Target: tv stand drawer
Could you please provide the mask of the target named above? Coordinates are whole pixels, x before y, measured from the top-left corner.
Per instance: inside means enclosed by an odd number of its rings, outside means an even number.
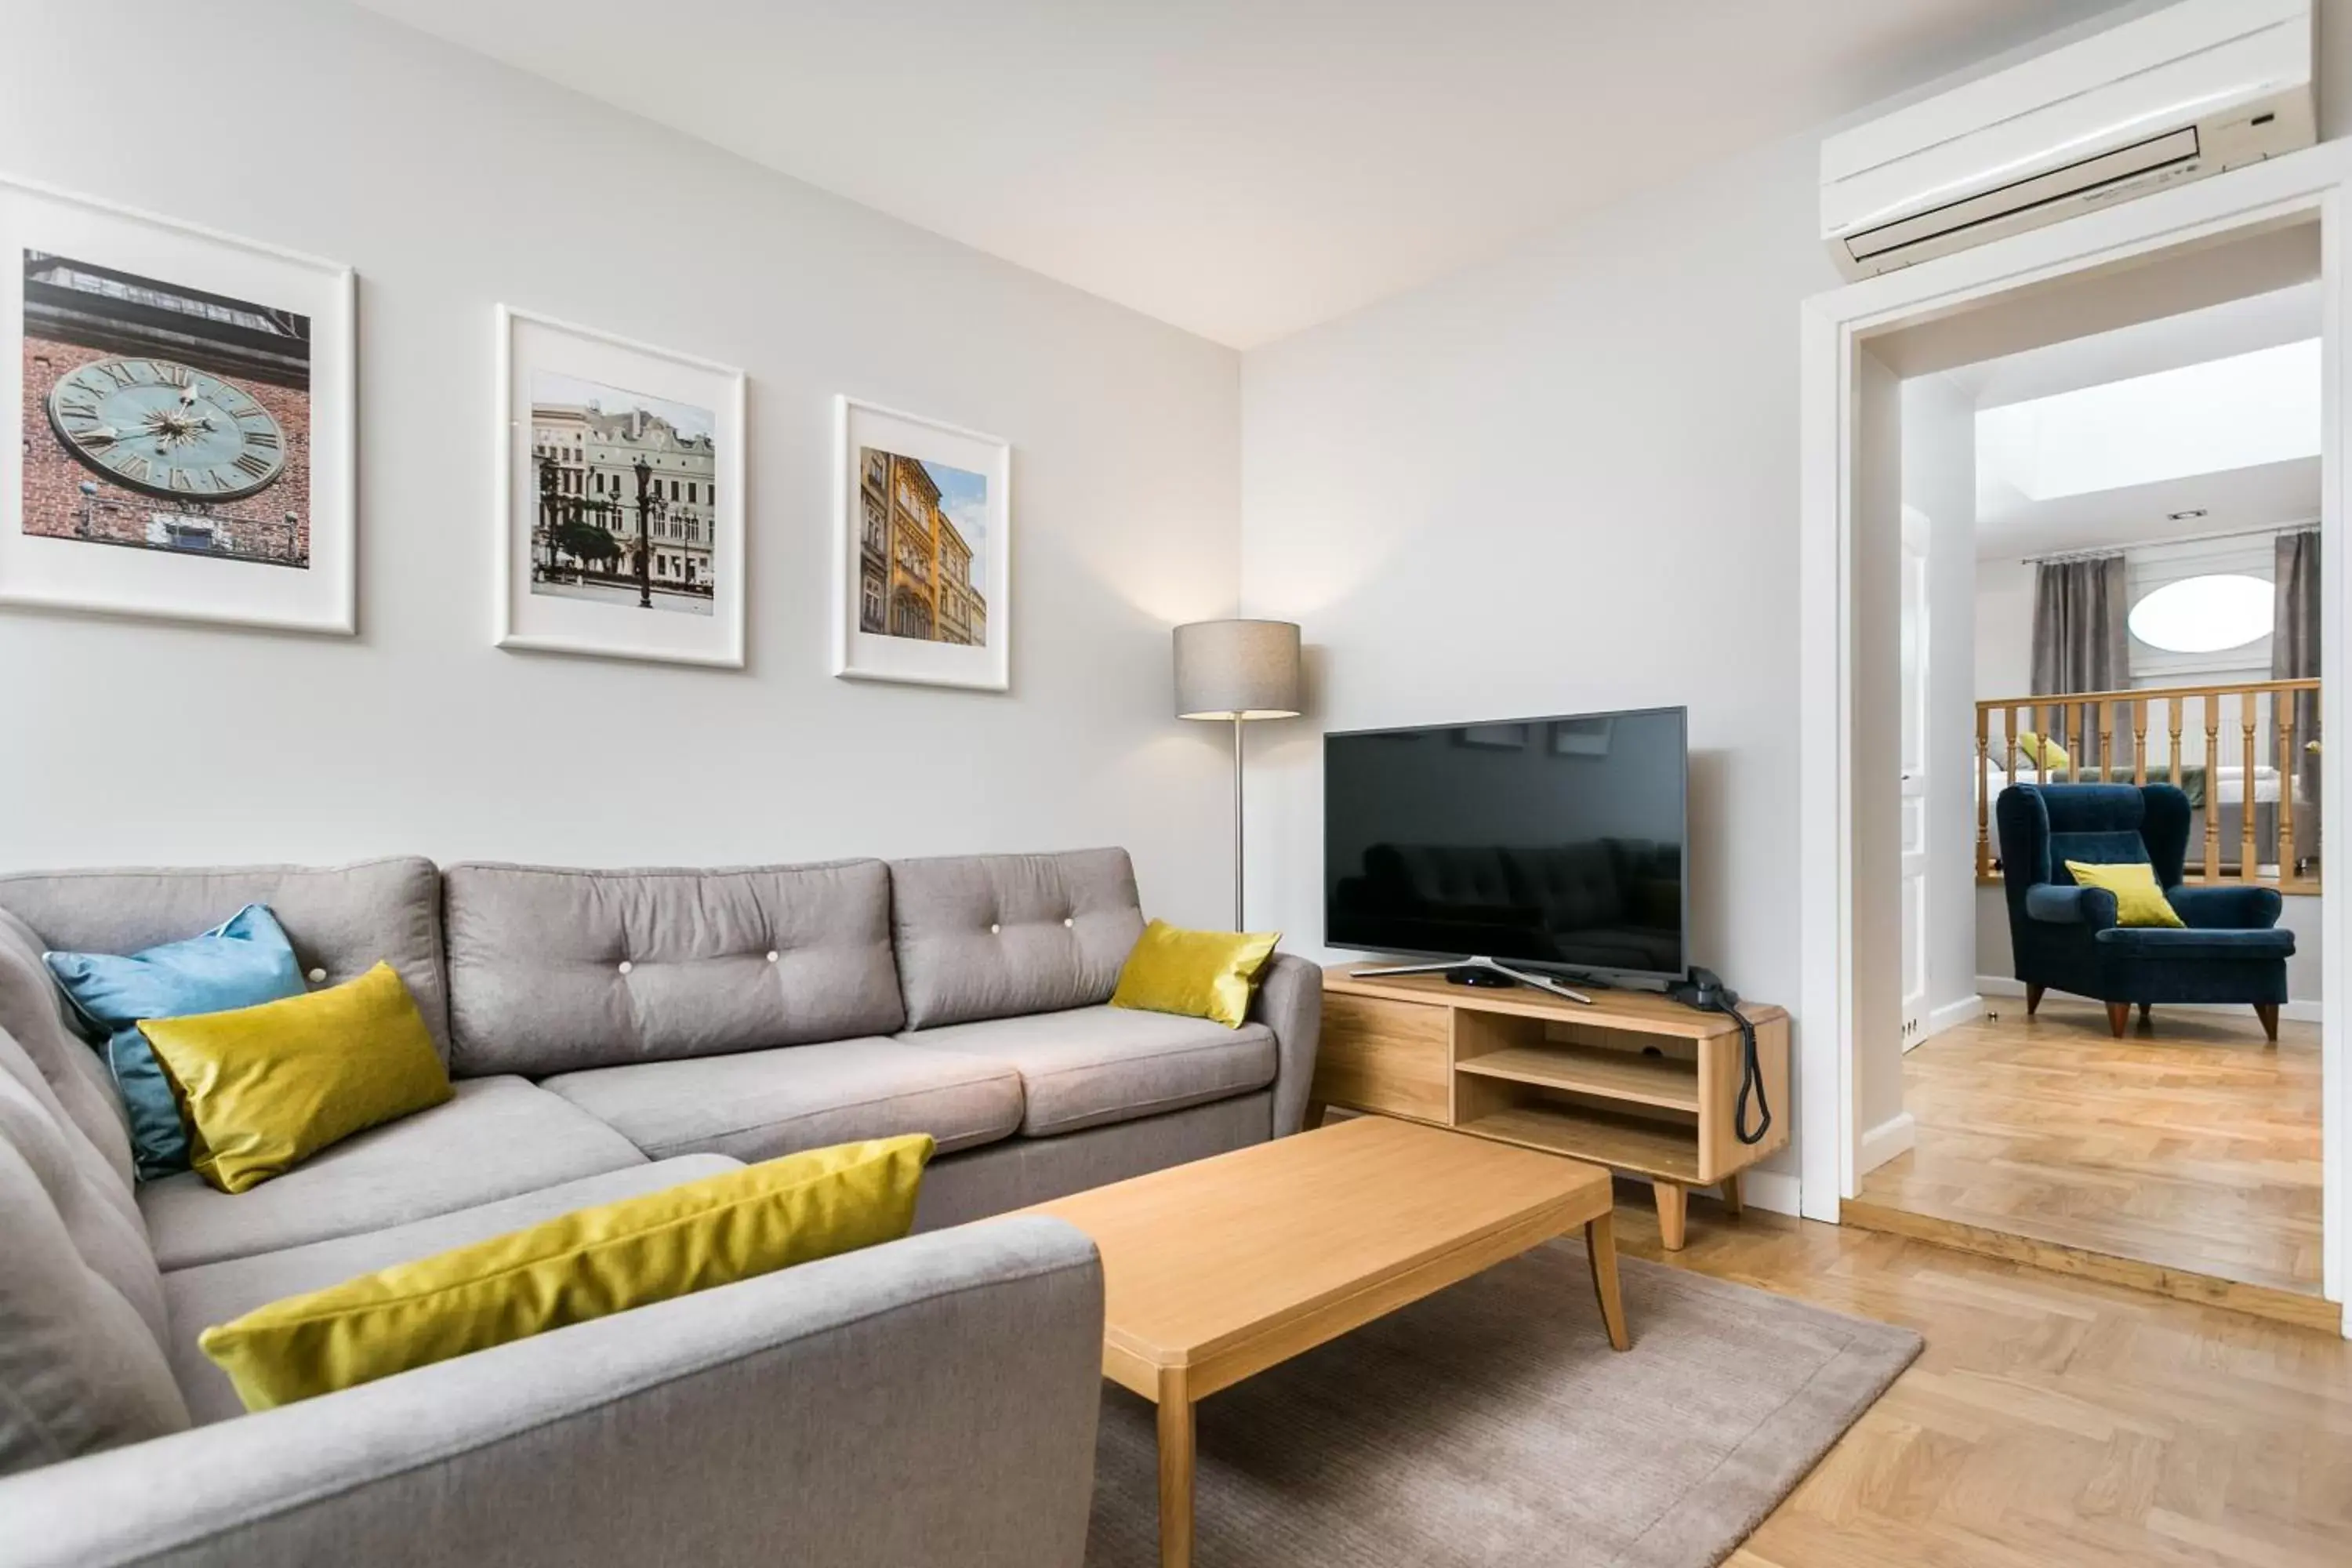
[[[1314,1101],[1444,1125],[1451,1121],[1450,1010],[1446,1006],[1326,992],[1312,1096]]]

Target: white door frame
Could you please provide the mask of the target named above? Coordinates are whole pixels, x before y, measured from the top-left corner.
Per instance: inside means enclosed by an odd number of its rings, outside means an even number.
[[[2347,617],[2344,534],[2346,322],[2352,320],[2343,231],[2352,184],[2352,139],[2327,143],[1814,296],[1801,307],[1800,598],[1801,681],[1800,916],[1803,974],[1798,1016],[1800,1209],[1807,1217],[1836,1224],[1842,1198],[1855,1195],[1860,1134],[1855,1108],[1853,933],[1857,919],[1886,919],[1895,889],[1883,872],[1892,846],[1878,847],[1875,875],[1857,879],[1852,712],[1855,626],[1852,567],[1853,479],[1858,426],[1855,388],[1862,342],[1882,331],[1953,312],[2007,291],[2168,248],[2316,214],[2322,226],[2323,334],[2323,732],[2345,735]],[[2340,1303],[2347,1298],[2345,1226],[2352,1209],[2345,1147],[2352,1110],[2346,1060],[2345,900],[2339,892],[2322,901],[2324,1293]],[[2352,839],[2344,767],[2323,770],[2321,819]]]

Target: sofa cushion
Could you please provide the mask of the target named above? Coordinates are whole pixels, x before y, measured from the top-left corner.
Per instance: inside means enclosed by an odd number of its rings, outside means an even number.
[[[0,877],[0,907],[19,917],[45,948],[128,954],[206,929],[247,903],[266,904],[284,929],[311,985],[356,979],[380,961],[390,963],[408,986],[445,1060],[448,1055],[448,1010],[442,956],[440,876],[432,862],[419,858],[399,858],[324,868],[270,866],[207,868],[40,872]]]
[[[446,875],[456,1070],[462,1076],[518,1071],[534,1076],[888,1033],[904,1022],[890,939],[888,872],[879,860],[718,870],[575,870],[482,864],[453,866]]]
[[[1061,1012],[950,1026],[899,1037],[919,1048],[1011,1064],[1019,1070],[1025,1107],[1019,1130],[1027,1136],[1046,1136],[1146,1116],[1261,1089],[1276,1078],[1277,1056],[1274,1034],[1261,1023],[1246,1022],[1235,1029],[1207,1019],[1102,1005]]]
[[[145,1184],[137,1194],[159,1262],[167,1270],[283,1248],[436,1215],[645,1161],[628,1139],[561,1099],[514,1077],[461,1080],[448,1102],[348,1139],[252,1191],[231,1195],[209,1186],[193,1171]]]
[[[0,1476],[180,1430],[189,1419],[156,1332],[122,1289],[127,1276],[150,1270],[136,1230],[93,1184],[116,1181],[100,1161],[81,1156],[88,1144],[61,1115],[28,1058],[0,1037]]]
[[[104,1055],[110,1079],[129,1119],[138,1174],[149,1180],[189,1168],[190,1136],[173,1083],[141,1027],[141,1022],[231,1010],[305,994],[305,978],[290,942],[266,907],[251,903],[212,930],[129,955],[50,951],[43,957],[86,1035]]]
[[[17,917],[0,908],[0,1031],[11,1035],[29,1058],[59,1101],[63,1112],[120,1177],[127,1201],[134,1168],[127,1113],[98,1054],[68,1021],[66,1001],[42,958],[43,943]]]
[[[1010,1064],[919,1049],[889,1039],[874,1037],[725,1056],[593,1070],[548,1079],[542,1086],[617,1129],[654,1159],[704,1151],[755,1161],[837,1143],[918,1132],[930,1133],[943,1152],[1008,1137],[1022,1122],[1021,1074]]]
[[[69,1237],[86,1266],[131,1303],[159,1343],[166,1333],[161,1280],[131,1183],[82,1135],[34,1062],[13,1037],[0,1030],[0,1137],[15,1145],[40,1172]],[[5,1232],[0,1232],[0,1261],[6,1258]]]
[[[634,1165],[422,1220],[280,1250],[194,1267],[168,1275],[164,1286],[170,1322],[167,1345],[171,1369],[198,1425],[238,1415],[245,1409],[227,1375],[197,1347],[198,1333],[270,1302],[319,1289],[366,1273],[535,1226],[579,1209],[598,1206],[740,1168],[740,1162],[716,1155],[698,1155]]]
[[[920,1028],[1092,1005],[1107,1001],[1144,924],[1131,864],[1124,849],[1108,848],[1049,854],[963,857],[891,862],[892,911],[908,1028]]]

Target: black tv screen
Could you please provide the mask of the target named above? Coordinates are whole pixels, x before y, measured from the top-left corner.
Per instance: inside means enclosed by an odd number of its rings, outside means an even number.
[[[1324,740],[1326,942],[1333,947],[1443,958],[1479,956],[1545,969],[1635,975],[1681,975],[1686,964],[1686,710],[1675,708],[1433,727],[1329,733]]]

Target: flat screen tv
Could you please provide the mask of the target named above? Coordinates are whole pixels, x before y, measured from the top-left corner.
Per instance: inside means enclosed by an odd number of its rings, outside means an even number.
[[[1680,978],[1687,963],[1685,709],[1663,709],[1327,734],[1324,755],[1326,942],[1334,947],[1433,959],[1480,956],[1542,970],[1590,974]]]

